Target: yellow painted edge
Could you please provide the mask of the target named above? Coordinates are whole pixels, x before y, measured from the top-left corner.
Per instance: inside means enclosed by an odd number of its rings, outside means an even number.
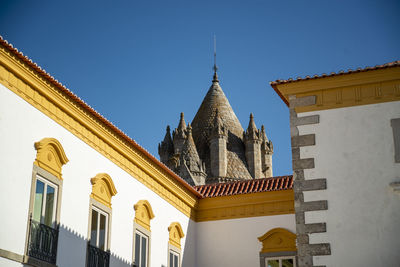
[[[175,241],[170,239],[168,242],[169,244],[174,246],[180,249],[181,249],[181,247],[180,243],[175,242]]]
[[[196,221],[198,216],[200,221],[273,215],[294,213],[293,200],[277,200],[284,208],[277,210],[255,215],[251,212],[229,216],[214,216],[208,219],[201,216],[208,210],[204,208],[196,209],[199,203],[208,203],[210,198],[198,199],[185,188],[171,178],[165,173],[160,172],[157,167],[140,155],[140,151],[135,151],[108,131],[92,117],[76,106],[43,78],[24,64],[13,55],[0,46],[0,83],[63,127],[121,168],[190,218]],[[245,207],[238,202],[237,205],[232,205],[231,208]],[[240,199],[244,196],[253,194],[229,196]],[[214,202],[226,197],[215,197]],[[263,192],[267,194],[272,194],[275,192]]]
[[[21,97],[36,108],[72,133],[80,139],[123,169],[187,216],[194,219],[194,208],[197,202],[197,198],[190,192],[176,181],[161,170],[156,166],[141,155],[140,151],[136,151],[119,139],[111,132],[106,129],[91,116],[75,105],[67,98],[40,76],[34,72],[13,55],[0,46],[0,83]]]
[[[196,210],[196,222],[219,220],[265,216],[289,214],[294,214],[294,194],[293,190],[283,190],[279,191],[265,192],[228,196],[209,198],[205,198],[200,200]]]
[[[140,225],[146,229],[146,230],[151,231],[150,225],[145,222],[144,221],[139,219],[135,217],[134,220],[134,222]]]
[[[91,193],[90,196],[93,199],[101,203],[110,208],[112,208],[111,202],[109,202],[105,200],[104,199],[99,197],[95,194]]]
[[[290,95],[294,95],[298,98],[308,96],[317,96],[316,104],[308,106],[295,108],[297,113],[346,107],[373,104],[396,101],[400,101],[400,66],[394,68],[380,69],[363,72],[325,78],[273,85],[274,88],[288,101]]]

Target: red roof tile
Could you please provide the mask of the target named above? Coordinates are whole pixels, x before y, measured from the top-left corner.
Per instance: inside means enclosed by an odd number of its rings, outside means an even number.
[[[0,44],[5,48],[12,54],[18,58],[28,66],[38,73],[42,77],[55,87],[60,92],[66,96],[78,106],[93,116],[98,122],[102,124],[111,131],[116,134],[116,136],[120,138],[134,148],[138,150],[153,163],[165,171],[177,181],[177,182],[181,184],[197,197],[200,197],[200,194],[190,185],[166,166],[157,159],[122,131],[86,103],[52,76],[22,53],[15,48],[9,43],[0,36]]]
[[[195,186],[194,189],[203,196],[203,198],[223,196],[227,196],[241,194],[245,194],[261,192],[275,191],[293,189],[293,175],[288,176],[282,176],[269,178],[255,179],[242,181],[238,181],[225,183],[220,183],[210,184],[199,186]]]

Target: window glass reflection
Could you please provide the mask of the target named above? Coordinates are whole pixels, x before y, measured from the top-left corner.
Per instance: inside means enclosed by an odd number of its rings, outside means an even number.
[[[39,180],[36,180],[36,189],[34,202],[33,219],[33,220],[37,222],[41,222],[42,209],[43,203],[44,185],[44,183]]]

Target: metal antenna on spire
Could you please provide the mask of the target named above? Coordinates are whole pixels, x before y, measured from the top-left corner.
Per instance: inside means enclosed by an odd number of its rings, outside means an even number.
[[[214,64],[213,68],[214,72],[213,79],[213,83],[217,82],[217,83],[219,82],[217,74],[217,70],[218,70],[216,63],[216,36],[214,33]]]
[[[216,36],[214,33],[214,65],[213,69],[216,74],[218,67],[217,69],[216,60]]]

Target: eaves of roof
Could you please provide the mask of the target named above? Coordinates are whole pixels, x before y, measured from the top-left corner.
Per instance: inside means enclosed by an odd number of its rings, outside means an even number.
[[[170,175],[174,179],[181,184],[186,188],[193,194],[198,198],[203,197],[194,188],[157,159],[146,150],[142,147],[126,134],[104,117],[86,103],[52,76],[22,53],[15,48],[9,43],[0,36],[0,44],[11,53],[28,66],[40,76],[51,84],[75,104],[87,112],[94,117],[97,121],[103,125],[117,136],[129,144],[132,148],[141,152],[145,158],[152,162],[156,165],[160,167]]]
[[[225,196],[229,196],[241,194],[246,194],[263,192],[274,191],[286,190],[293,189],[293,175],[287,176],[280,176],[268,178],[256,179],[223,183],[219,183],[203,185],[193,187],[205,198],[218,197]]]
[[[396,67],[400,67],[400,60],[396,60],[398,61],[395,61],[379,65],[372,67],[358,68],[355,70],[350,69],[346,71],[332,72],[329,74],[324,73],[320,75],[309,76],[303,77],[305,78],[299,77],[295,79],[291,78],[290,78],[286,80],[280,79],[273,81],[270,82],[270,85],[281,98],[287,106],[290,106],[288,102],[280,92],[277,88],[277,85],[285,84],[294,83],[311,80],[323,79],[324,78],[333,77],[352,74],[356,73],[365,72],[381,69]]]

